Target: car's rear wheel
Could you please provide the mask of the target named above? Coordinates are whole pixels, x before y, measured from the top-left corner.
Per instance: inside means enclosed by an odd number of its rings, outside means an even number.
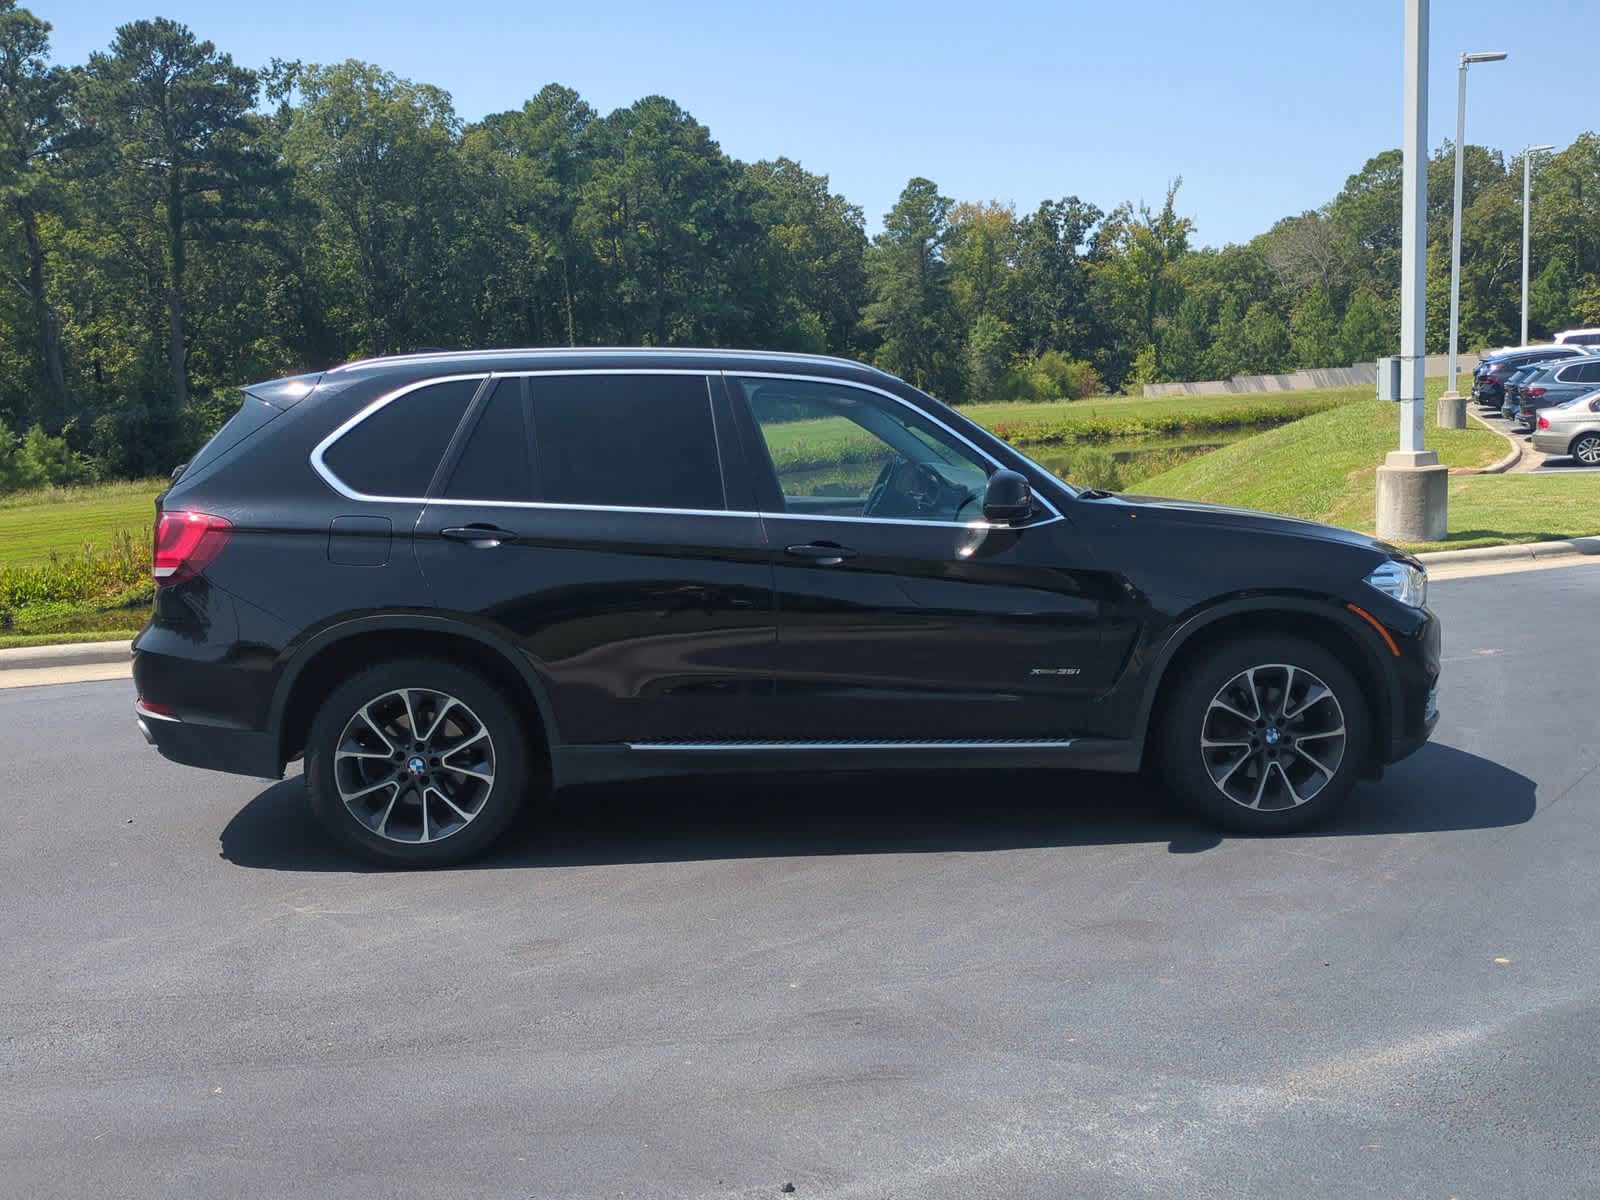
[[[312,809],[336,842],[367,859],[392,866],[438,866],[459,862],[484,850],[507,829],[524,800],[530,783],[528,739],[512,705],[492,683],[470,670],[440,661],[420,658],[387,661],[368,668],[334,689],[317,714],[308,737],[305,772]]]
[[[1266,635],[1223,645],[1188,667],[1167,704],[1158,732],[1160,762],[1170,787],[1188,807],[1228,827],[1250,833],[1288,832],[1319,822],[1344,801],[1355,786],[1367,754],[1369,731],[1366,701],[1354,677],[1333,655],[1314,643],[1293,637]]]
[[[1569,451],[1573,458],[1586,466],[1600,466],[1600,433],[1584,433],[1574,440]]]

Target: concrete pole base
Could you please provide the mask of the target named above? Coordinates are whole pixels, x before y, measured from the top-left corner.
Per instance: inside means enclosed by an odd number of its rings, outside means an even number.
[[[1466,399],[1454,391],[1447,391],[1438,400],[1436,410],[1436,427],[1447,429],[1461,429],[1466,427]]]
[[[1377,535],[1387,540],[1405,542],[1440,541],[1447,536],[1448,468],[1438,462],[1434,451],[1395,451],[1388,454],[1384,465],[1377,468]]]

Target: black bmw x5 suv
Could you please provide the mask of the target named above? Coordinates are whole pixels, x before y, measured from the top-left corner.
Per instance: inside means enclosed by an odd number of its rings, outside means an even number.
[[[134,644],[138,724],[163,755],[183,763],[275,779],[302,755],[310,802],[330,834],[351,850],[393,864],[457,862],[493,843],[528,799],[555,785],[679,773],[1030,766],[1133,771],[1152,761],[1186,803],[1241,831],[1285,831],[1325,816],[1364,778],[1420,747],[1434,726],[1440,637],[1420,564],[1400,551],[1355,533],[1264,514],[1083,490],[1061,481],[954,410],[872,367],[832,358],[726,351],[570,350],[427,354],[372,360],[246,388],[243,406],[158,500],[154,615]]]

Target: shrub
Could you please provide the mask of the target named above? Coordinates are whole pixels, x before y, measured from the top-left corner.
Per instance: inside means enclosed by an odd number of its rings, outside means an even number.
[[[86,482],[93,478],[93,472],[86,458],[70,449],[64,438],[47,434],[40,425],[34,424],[20,441],[4,424],[0,422],[0,494],[18,490],[54,486],[63,486]]]
[[[994,399],[1028,402],[1055,402],[1080,399],[1103,392],[1102,381],[1092,364],[1072,358],[1056,350],[1049,350],[1031,359],[1025,359],[1004,375],[994,391]]]

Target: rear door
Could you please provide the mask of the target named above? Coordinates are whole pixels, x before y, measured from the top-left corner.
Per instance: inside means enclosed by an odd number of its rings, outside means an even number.
[[[726,482],[720,444],[735,444],[722,389],[702,371],[571,371],[497,377],[475,405],[418,525],[416,551],[438,606],[500,632],[530,656],[546,682],[562,742],[574,744],[772,736],[761,724],[772,689],[771,662],[776,633],[771,572],[761,521],[739,489],[745,476],[734,469]]]
[[[1084,711],[1115,679],[1127,638],[1117,622],[1126,600],[1109,575],[1093,570],[1062,518],[1041,501],[1035,517],[1021,529],[991,527],[982,520],[982,489],[997,464],[959,435],[887,392],[837,381],[754,375],[728,378],[731,399],[759,482],[757,494],[773,549],[779,630],[775,669],[779,722],[791,740],[821,741],[1064,738],[1081,728]]]

